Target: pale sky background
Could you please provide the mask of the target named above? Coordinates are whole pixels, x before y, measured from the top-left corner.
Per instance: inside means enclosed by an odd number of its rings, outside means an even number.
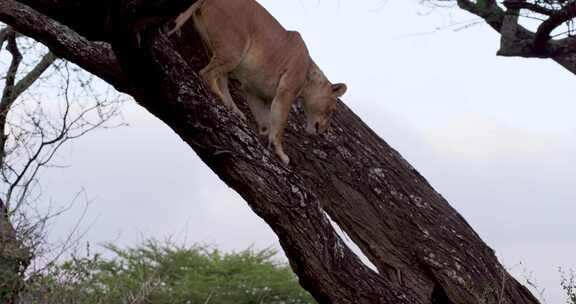
[[[551,61],[496,57],[499,38],[487,25],[436,30],[453,22],[472,20],[473,16],[458,10],[449,10],[423,15],[426,10],[413,1],[358,0],[354,1],[286,1],[260,0],[287,28],[301,31],[314,58],[332,81],[348,83],[349,91],[344,100],[358,115],[428,179],[468,221],[518,278],[530,275],[544,291],[548,304],[565,303],[557,267],[576,268],[576,223],[573,219],[576,213],[576,119],[576,100],[572,99],[575,76]],[[55,204],[67,202],[83,187],[92,203],[84,220],[84,228],[90,227],[84,239],[94,245],[109,242],[131,246],[148,237],[164,238],[170,236],[181,242],[213,244],[225,250],[241,250],[253,245],[257,248],[279,247],[276,237],[235,192],[225,186],[171,130],[133,102],[127,102],[123,112],[129,127],[93,133],[64,150],[62,156],[72,168],[62,170],[55,169],[44,175],[43,191]],[[51,225],[52,236],[57,239],[71,229],[83,208],[79,205]]]

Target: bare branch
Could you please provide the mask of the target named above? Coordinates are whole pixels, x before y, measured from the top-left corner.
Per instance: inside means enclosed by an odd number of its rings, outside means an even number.
[[[484,19],[487,24],[500,33],[505,13],[494,1],[481,1],[473,2],[469,0],[457,0],[456,2],[460,8],[465,10]]]
[[[9,188],[6,194],[6,201],[17,203],[10,208],[13,213],[22,207],[29,185],[35,180],[38,173],[41,169],[47,167],[64,144],[103,126],[118,113],[115,107],[117,101],[107,102],[97,101],[92,105],[79,110],[72,110],[72,104],[69,99],[71,82],[70,77],[72,73],[69,69],[68,64],[64,64],[62,95],[64,104],[64,108],[56,125],[52,120],[43,115],[39,103],[37,111],[26,114],[30,123],[35,131],[29,134],[39,134],[39,143],[33,148],[26,144],[21,145],[28,154],[27,159],[23,164],[21,169],[16,173],[14,179],[9,181]],[[81,90],[85,90],[89,87],[89,83],[80,83]],[[93,114],[97,116],[93,122],[86,117]],[[52,60],[49,54],[43,59]]]
[[[18,81],[14,88],[12,96],[13,100],[17,98],[25,91],[46,71],[54,62],[57,58],[52,52],[48,52],[28,74]]]
[[[13,94],[15,80],[17,71],[22,58],[17,45],[14,31],[8,28],[6,33],[6,37],[8,40],[8,50],[12,55],[12,60],[6,75],[5,83],[5,87],[3,91],[2,97],[0,100],[0,165],[3,164],[5,156],[5,146],[7,138],[5,134],[6,119],[8,112],[13,100],[11,99]]]
[[[2,98],[0,101],[0,117],[5,117],[13,99],[12,96],[13,96],[15,80],[16,76],[22,57],[17,45],[14,31],[10,31],[7,35],[8,44],[7,48],[12,56],[12,60],[6,76],[5,83],[5,87],[3,91]]]
[[[42,195],[38,175],[44,168],[52,167],[52,162],[63,145],[89,132],[101,127],[118,113],[117,106],[119,101],[100,100],[96,95],[89,95],[94,77],[71,79],[70,74],[86,73],[77,68],[68,71],[69,64],[53,65],[57,58],[53,52],[46,52],[44,56],[38,55],[37,44],[26,37],[16,40],[19,34],[10,27],[0,29],[0,46],[8,41],[8,48],[13,58],[9,68],[1,79],[6,82],[0,104],[0,135],[2,135],[0,143],[0,187],[1,211],[4,216],[0,221],[0,237],[12,236],[14,241],[12,247],[19,252],[18,259],[0,267],[8,266],[14,283],[23,277],[22,273],[15,270],[26,268],[32,258],[45,253],[40,252],[49,245],[45,243],[45,227],[47,220],[61,213],[44,213],[31,219],[28,214]],[[29,99],[18,98],[40,80],[46,81],[44,75],[52,65],[52,71],[59,72],[58,67],[63,65],[65,69],[63,74],[54,73],[48,76],[58,79],[63,75],[65,80],[63,91],[65,106],[62,112],[54,111],[58,104],[53,102],[47,103],[48,97],[42,95],[34,107],[29,107],[29,102],[34,100],[34,94],[28,94]],[[73,56],[78,56],[71,47],[77,47],[84,56],[92,51],[101,52],[94,56],[88,56],[86,66],[93,68],[100,64],[105,64],[99,67],[104,69],[112,57],[109,46],[103,43],[91,43],[76,34],[76,37],[59,37],[55,40],[68,44],[64,50]],[[68,89],[73,81],[78,81],[75,89],[82,89],[86,97],[92,96],[95,100],[94,105],[75,105],[69,98],[70,93]],[[62,34],[75,34],[65,27],[54,23],[54,27],[46,26],[31,20],[18,19],[18,25],[55,32],[55,28],[63,30]],[[11,11],[17,13],[19,17],[26,17],[29,13],[23,7],[9,7],[9,3],[2,1],[0,5],[0,16]],[[69,237],[64,245],[55,247],[61,254],[65,253],[76,240]],[[12,258],[0,250],[0,259]],[[0,285],[0,302],[6,302],[1,293],[5,288]],[[34,58],[38,57],[38,61],[28,59],[29,53]],[[1,241],[0,246],[8,243]],[[21,60],[24,55],[28,60]],[[15,292],[17,288],[9,288]],[[11,137],[4,136],[7,132]],[[121,77],[117,73],[114,77]]]

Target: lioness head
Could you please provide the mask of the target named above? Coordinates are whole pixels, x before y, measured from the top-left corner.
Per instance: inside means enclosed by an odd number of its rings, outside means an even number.
[[[336,84],[331,84],[327,81],[324,85],[318,86],[314,89],[314,93],[303,96],[304,98],[303,102],[307,120],[306,131],[310,134],[319,134],[325,131],[329,125],[330,118],[335,109],[336,109],[337,99],[345,94],[347,89],[346,85],[342,83]]]

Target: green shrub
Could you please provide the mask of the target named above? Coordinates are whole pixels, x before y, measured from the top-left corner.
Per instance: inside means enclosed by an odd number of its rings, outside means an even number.
[[[65,304],[127,303],[190,304],[200,303],[237,304],[294,304],[315,303],[308,293],[298,285],[296,277],[288,266],[274,262],[275,251],[271,250],[254,251],[248,250],[236,253],[225,253],[199,246],[188,248],[158,242],[152,240],[134,248],[121,249],[112,245],[106,247],[113,256],[105,259],[100,255],[95,255],[89,258],[75,258],[48,269],[43,275],[31,278],[27,291],[22,299],[22,303]]]

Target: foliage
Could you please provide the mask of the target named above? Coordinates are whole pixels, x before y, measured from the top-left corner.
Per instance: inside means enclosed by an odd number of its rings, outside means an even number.
[[[567,303],[570,304],[576,304],[576,273],[572,270],[567,273],[560,270],[562,276],[561,277],[561,284],[562,288],[566,293],[568,300],[567,298]]]
[[[35,303],[41,299],[42,303],[81,303],[85,304],[100,303],[136,303],[181,304],[205,303],[240,304],[279,303],[294,304],[315,303],[311,297],[298,285],[296,277],[288,266],[274,262],[275,251],[269,249],[260,251],[248,250],[236,253],[224,253],[220,251],[199,246],[188,248],[155,241],[147,241],[142,245],[134,248],[122,249],[112,245],[106,246],[113,258],[105,258],[101,255],[94,255],[88,258],[73,258],[52,268],[46,273],[31,280],[31,284],[22,299],[22,303]]]

